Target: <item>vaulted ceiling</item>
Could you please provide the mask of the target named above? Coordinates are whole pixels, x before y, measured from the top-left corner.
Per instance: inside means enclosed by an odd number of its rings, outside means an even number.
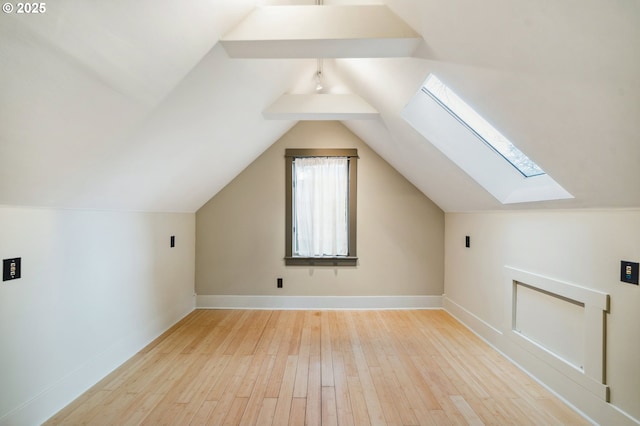
[[[330,93],[357,93],[381,113],[378,119],[345,121],[347,126],[446,212],[510,208],[640,207],[640,1],[564,0],[543,3],[524,0],[388,0],[383,2],[424,38],[413,57],[389,58],[326,59],[323,73]],[[55,0],[42,15],[0,14],[0,204],[11,205],[153,211],[195,211],[296,123],[292,121],[268,120],[261,113],[284,93],[313,93],[316,59],[232,59],[218,41],[258,5],[314,4],[314,1],[196,0],[187,2],[114,0],[106,1]],[[574,199],[503,206],[401,118],[400,113],[430,73],[435,73],[573,195]],[[368,4],[372,1],[326,0],[325,4]]]

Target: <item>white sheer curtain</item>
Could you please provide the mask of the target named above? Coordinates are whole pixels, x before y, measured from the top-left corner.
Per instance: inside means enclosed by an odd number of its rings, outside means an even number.
[[[294,256],[307,257],[334,256],[348,256],[348,200],[349,182],[348,159],[343,157],[304,157],[294,159],[293,168],[294,191],[293,189]]]

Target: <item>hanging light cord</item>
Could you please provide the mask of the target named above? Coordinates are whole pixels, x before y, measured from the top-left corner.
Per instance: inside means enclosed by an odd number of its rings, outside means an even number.
[[[323,90],[322,78],[323,68],[323,62],[322,58],[317,58],[317,62],[316,79],[316,91],[319,92]],[[323,5],[323,0],[317,0],[315,1],[316,5]]]
[[[315,76],[316,86],[316,92],[320,92],[324,89],[322,81],[322,59],[318,58],[317,61],[317,68]]]

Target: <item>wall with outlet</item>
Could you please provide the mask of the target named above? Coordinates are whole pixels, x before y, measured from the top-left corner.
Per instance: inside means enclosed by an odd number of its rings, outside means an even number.
[[[621,260],[637,262],[640,258],[640,210],[558,211],[499,212],[466,214],[446,213],[445,276],[445,307],[495,346],[600,424],[632,425],[640,421],[640,364],[637,357],[640,352],[640,287],[621,281]],[[582,288],[581,294],[609,295],[609,311],[595,310],[588,304],[566,303],[569,299],[553,297],[551,291],[534,291],[537,282],[522,282],[535,287],[515,286],[509,278],[509,267],[541,276],[543,281],[558,281]],[[610,402],[582,386],[571,374],[582,369],[587,373],[589,359],[602,359],[602,345],[591,345],[588,340],[599,335],[593,329],[604,323],[604,332],[599,334],[604,348],[604,382],[610,390]],[[520,328],[523,335],[530,331],[529,338],[558,354],[553,359],[513,338],[512,327]],[[562,373],[565,360],[576,365],[567,369],[568,377]],[[472,236],[471,248],[465,248],[466,235]],[[590,314],[596,321],[590,323]]]
[[[443,289],[444,212],[339,122],[300,122],[266,151],[197,212],[196,291],[198,295],[355,296],[403,296],[430,295],[441,297]],[[285,236],[285,148],[357,148],[359,156],[358,167],[358,204],[357,243],[358,265],[354,267],[310,266],[284,266]],[[283,278],[283,288],[277,288],[277,278]]]
[[[192,310],[194,306],[193,294],[195,247],[195,214],[106,212],[0,207],[0,259],[21,258],[21,278],[0,283],[0,425],[41,423],[111,371]],[[170,248],[169,235],[176,235],[176,248]]]

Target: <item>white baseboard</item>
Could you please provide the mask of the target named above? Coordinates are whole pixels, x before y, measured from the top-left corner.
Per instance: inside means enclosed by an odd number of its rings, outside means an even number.
[[[320,310],[363,309],[442,309],[442,296],[427,296],[423,295],[407,296],[255,296],[233,295],[197,295],[196,300],[196,307],[206,309],[268,309],[291,310],[313,309]]]
[[[495,346],[496,339],[503,335],[502,331],[501,331],[485,321],[444,295],[443,296],[443,306],[445,310],[473,331],[491,344]]]

